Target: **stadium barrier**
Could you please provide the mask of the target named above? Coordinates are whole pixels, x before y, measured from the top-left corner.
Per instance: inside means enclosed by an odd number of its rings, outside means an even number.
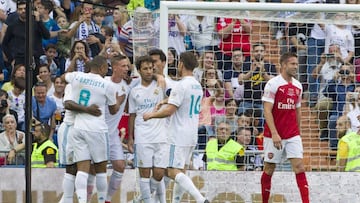
[[[260,193],[261,189],[260,182],[261,172],[230,172],[208,171],[188,171],[188,175],[192,178],[196,185],[204,195],[208,197],[211,202],[224,202],[251,203],[260,202],[261,197]],[[310,198],[311,202],[320,203],[351,203],[360,202],[360,195],[357,187],[360,180],[360,173],[334,172],[308,172],[307,174],[310,190]],[[33,202],[38,203],[57,203],[61,197],[62,191],[61,187],[64,169],[32,169],[32,178]],[[24,194],[25,182],[24,169],[16,168],[0,168],[0,202],[5,203],[17,203],[24,202]],[[295,179],[294,173],[290,172],[276,172],[272,181],[272,203],[278,202],[289,203],[301,202]],[[115,194],[112,203],[126,203],[131,202],[135,195],[138,194],[136,183],[136,171],[132,169],[125,170],[120,191]],[[183,198],[183,202],[195,202],[189,198],[186,194]],[[169,198],[171,194],[171,189],[173,184],[168,189],[167,196]],[[112,171],[108,169],[108,176]],[[96,202],[94,197],[92,202]]]

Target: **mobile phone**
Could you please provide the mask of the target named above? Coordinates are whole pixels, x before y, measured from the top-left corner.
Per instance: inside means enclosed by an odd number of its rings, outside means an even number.
[[[328,58],[334,58],[336,56],[334,54],[330,53],[324,55]]]

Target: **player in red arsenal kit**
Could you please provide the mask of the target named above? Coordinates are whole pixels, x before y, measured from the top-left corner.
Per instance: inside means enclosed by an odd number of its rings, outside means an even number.
[[[264,132],[264,150],[265,158],[264,171],[261,179],[263,203],[268,203],[270,194],[271,184],[271,178],[275,170],[276,164],[280,163],[283,158],[286,158],[290,160],[294,173],[295,171],[297,184],[300,191],[301,198],[303,203],[309,203],[309,193],[307,180],[305,175],[305,171],[303,161],[303,148],[300,136],[300,110],[301,104],[302,86],[299,81],[295,79],[298,69],[298,62],[297,55],[293,53],[284,53],[280,59],[281,69],[280,74],[267,82],[262,99],[264,103],[264,115],[266,122]]]

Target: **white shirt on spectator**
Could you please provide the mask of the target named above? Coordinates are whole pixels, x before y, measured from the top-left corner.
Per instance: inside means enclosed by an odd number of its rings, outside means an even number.
[[[350,30],[345,28],[343,29],[340,28],[335,25],[327,25],[325,28],[325,32],[326,36],[325,41],[325,53],[328,53],[329,47],[331,44],[335,44],[339,45],[341,54],[343,59],[345,59],[348,55],[348,51],[354,52],[355,49],[354,46],[355,41],[354,40],[353,35]]]

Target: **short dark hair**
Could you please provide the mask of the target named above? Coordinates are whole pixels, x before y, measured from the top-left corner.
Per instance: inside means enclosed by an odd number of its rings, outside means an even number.
[[[54,6],[52,1],[48,0],[41,0],[41,5],[43,5],[44,9],[48,10],[49,13],[52,11]]]
[[[149,56],[158,55],[159,55],[160,59],[162,62],[166,61],[166,56],[164,52],[160,49],[153,49],[148,52]]]
[[[93,58],[93,59],[89,61],[85,64],[85,68],[87,68],[89,70],[96,69],[96,70],[98,69],[105,64],[107,64],[107,61],[105,57],[100,55],[98,55]]]
[[[26,4],[27,1],[25,0],[18,0],[17,3],[17,7],[20,5]]]
[[[183,63],[185,68],[186,69],[192,71],[198,66],[198,62],[193,52],[187,51],[188,52],[184,52],[180,54],[180,58],[179,61]]]
[[[298,58],[296,57],[298,57],[297,54],[296,54],[292,52],[287,52],[283,54],[282,54],[280,58],[280,65],[281,65],[286,62],[287,62],[288,59],[294,57]]]
[[[48,44],[45,48],[45,51],[48,51],[49,49],[53,49],[57,50],[57,46],[54,44],[50,44],[52,43]]]
[[[236,132],[236,134],[238,134],[243,130],[250,131],[252,134],[252,129],[249,127],[245,127],[242,126],[238,127],[238,128]]]
[[[0,97],[4,96],[5,94],[5,98],[8,99],[9,95],[8,97],[8,94],[5,90],[1,89],[0,90]]]
[[[142,64],[147,62],[152,63],[154,62],[152,58],[148,55],[144,55],[146,56],[141,56],[137,58],[135,63],[137,70],[140,70]]]
[[[261,46],[262,47],[266,48],[265,44],[262,42],[254,42],[256,43],[252,43],[252,48],[255,49],[255,47]]]

